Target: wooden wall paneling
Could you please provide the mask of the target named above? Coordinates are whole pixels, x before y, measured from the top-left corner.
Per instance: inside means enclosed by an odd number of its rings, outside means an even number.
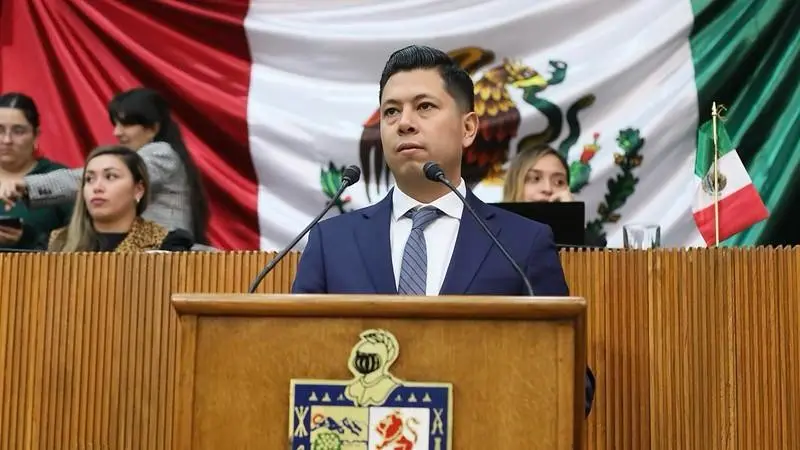
[[[595,404],[585,430],[588,449],[770,449],[789,450],[800,438],[800,341],[800,248],[779,248],[564,251],[561,255],[572,294],[587,298],[587,358],[598,379]],[[0,254],[0,450],[35,449],[134,448],[173,449],[178,360],[182,343],[177,317],[167,301],[173,292],[245,292],[254,275],[275,255],[261,252],[113,255],[115,254]],[[257,292],[289,292],[300,254],[290,253],[263,282]]]

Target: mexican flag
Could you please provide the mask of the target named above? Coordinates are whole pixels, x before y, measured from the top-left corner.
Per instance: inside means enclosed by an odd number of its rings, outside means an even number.
[[[77,168],[94,145],[114,142],[105,106],[115,92],[146,84],[164,94],[201,170],[211,204],[211,240],[222,249],[278,249],[287,243],[322,209],[336,188],[342,168],[353,163],[362,167],[362,181],[348,189],[330,215],[341,214],[380,200],[393,184],[383,161],[376,117],[379,75],[391,51],[415,42],[444,49],[470,73],[482,95],[475,106],[488,129],[481,148],[505,163],[495,172],[471,152],[464,155],[469,184],[485,202],[499,202],[506,163],[524,146],[548,144],[568,158],[573,195],[586,204],[588,231],[606,237],[610,247],[622,246],[622,226],[629,223],[659,224],[664,246],[707,246],[707,216],[697,199],[695,163],[698,125],[709,119],[712,100],[728,106],[728,122],[746,173],[773,215],[727,240],[726,244],[760,243],[795,186],[800,165],[797,70],[799,8],[794,0],[653,0],[630,2],[583,0],[413,0],[194,1],[176,0],[123,2],[116,0],[4,0],[0,6],[0,91],[22,91],[33,96],[41,112],[40,154]],[[508,97],[513,104],[508,109],[496,107],[496,99]],[[723,164],[737,153],[726,153],[719,164],[731,184]]]
[[[695,163],[695,200],[692,206],[694,219],[703,238],[709,246],[716,244],[767,218],[769,214],[737,152],[733,147],[724,125],[721,121],[708,121],[700,127],[698,135],[698,147]]]

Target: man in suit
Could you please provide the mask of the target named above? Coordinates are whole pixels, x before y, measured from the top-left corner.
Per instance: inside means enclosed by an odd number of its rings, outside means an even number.
[[[307,245],[301,257],[292,291],[296,293],[327,293],[429,295],[528,295],[524,284],[517,273],[454,194],[443,184],[430,181],[424,176],[422,166],[430,160],[437,163],[526,274],[537,296],[568,296],[568,290],[550,227],[484,203],[468,190],[461,176],[462,151],[474,141],[480,127],[474,108],[474,85],[469,75],[440,50],[421,46],[410,46],[394,52],[387,62],[380,80],[380,129],[385,161],[394,175],[395,186],[387,196],[377,204],[323,221],[311,230]],[[594,387],[591,372],[587,370],[586,413],[590,410]]]

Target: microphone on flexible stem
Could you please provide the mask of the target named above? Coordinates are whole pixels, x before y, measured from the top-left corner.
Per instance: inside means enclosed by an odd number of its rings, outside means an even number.
[[[312,220],[292,242],[288,245],[273,259],[262,269],[251,284],[248,293],[254,293],[258,286],[265,277],[311,229],[315,225],[316,225],[333,206],[337,201],[347,187],[358,182],[360,178],[361,172],[360,168],[354,164],[344,169],[341,179],[343,183],[334,196],[328,203],[322,212]]]
[[[423,170],[425,177],[431,181],[439,182],[447,186],[450,190],[456,194],[463,204],[494,243],[505,257],[511,264],[516,272],[520,275],[530,296],[534,296],[534,292],[529,280],[525,274],[516,262],[493,234],[485,223],[468,203],[465,198],[446,177],[442,168],[434,162],[430,161],[423,165]]]

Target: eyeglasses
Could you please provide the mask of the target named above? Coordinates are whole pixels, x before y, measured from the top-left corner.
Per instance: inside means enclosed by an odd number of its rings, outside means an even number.
[[[0,137],[4,137],[9,134],[12,138],[18,138],[26,136],[32,129],[31,127],[23,125],[0,125]]]

